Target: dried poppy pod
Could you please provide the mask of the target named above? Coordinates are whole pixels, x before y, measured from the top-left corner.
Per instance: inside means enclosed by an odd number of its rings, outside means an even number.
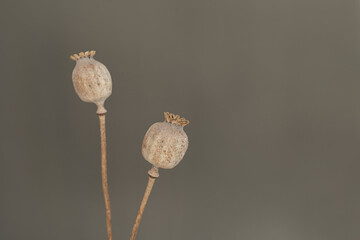
[[[112,82],[110,74],[106,67],[101,63],[92,58],[94,57],[96,51],[89,51],[85,52],[80,52],[79,55],[75,54],[70,57],[73,60],[77,62],[72,74],[72,78],[75,90],[82,101],[95,103],[97,106],[97,113],[99,118],[100,128],[101,150],[101,166],[102,184],[105,203],[106,215],[106,223],[108,240],[112,240],[111,212],[109,192],[108,187],[107,170],[106,137],[105,117],[107,112],[104,106],[104,102],[112,94]]]
[[[190,122],[178,115],[176,115],[166,112],[164,114],[165,118],[165,122],[159,122],[152,125],[146,133],[142,145],[142,151],[143,157],[153,165],[152,169],[148,172],[149,178],[145,193],[138,212],[131,234],[130,240],[135,240],[142,217],[145,208],[156,178],[159,177],[158,168],[170,169],[175,167],[182,159],[185,154],[188,147],[188,137],[182,128]]]
[[[72,74],[72,78],[74,86],[76,92],[79,96],[82,101],[95,103],[98,107],[97,114],[104,114],[108,111],[104,108],[104,103],[107,98],[111,95],[112,91],[112,83],[111,76],[106,66],[99,62],[94,59],[95,51],[88,51],[86,52],[80,52],[79,54],[75,54],[70,57],[72,60],[76,61],[76,65],[74,69]]]
[[[184,118],[180,118],[180,116],[166,112],[164,113],[165,121],[163,122],[159,122],[152,125],[146,133],[143,141],[142,148],[142,154],[145,159],[152,164],[155,168],[172,169],[181,161],[185,154],[188,147],[188,138],[186,134],[182,128],[190,122]],[[152,174],[155,171],[151,170],[148,174]]]

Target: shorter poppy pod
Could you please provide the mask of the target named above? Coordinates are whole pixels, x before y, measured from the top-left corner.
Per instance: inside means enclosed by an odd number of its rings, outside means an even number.
[[[72,76],[73,84],[76,92],[82,101],[95,103],[98,107],[97,114],[105,114],[106,110],[104,107],[104,103],[107,98],[111,95],[112,91],[112,81],[111,76],[106,66],[99,62],[94,59],[95,51],[88,51],[86,52],[80,52],[79,54],[75,54],[70,57],[72,60],[76,61],[76,65],[73,71]]]
[[[184,130],[183,127],[189,123],[189,121],[183,118],[180,118],[180,116],[165,112],[164,114],[165,118],[165,122],[158,122],[153,124],[147,131],[143,140],[142,147],[142,154],[145,159],[149,162],[156,168],[171,169],[175,167],[183,158],[187,150],[188,146],[188,139],[187,135]]]

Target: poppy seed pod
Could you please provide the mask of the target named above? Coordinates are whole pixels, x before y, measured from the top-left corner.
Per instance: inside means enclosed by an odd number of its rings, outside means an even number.
[[[190,122],[184,118],[180,118],[180,116],[166,112],[164,113],[165,121],[163,122],[159,122],[152,125],[148,130],[145,135],[142,146],[142,154],[145,159],[152,164],[156,168],[149,171],[149,176],[158,177],[157,168],[170,169],[174,168],[182,159],[184,156],[188,147],[188,138],[186,134],[182,128]]]
[[[72,76],[73,84],[76,92],[82,101],[95,103],[98,107],[97,114],[104,114],[108,111],[104,108],[104,103],[107,98],[111,95],[112,91],[112,83],[111,76],[106,66],[99,62],[94,59],[95,51],[88,51],[86,52],[80,52],[79,54],[75,54],[70,57],[72,60],[76,61],[76,65],[73,71]]]

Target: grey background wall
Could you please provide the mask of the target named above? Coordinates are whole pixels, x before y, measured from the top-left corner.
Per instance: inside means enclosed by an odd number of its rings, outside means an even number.
[[[150,125],[163,119],[162,112],[168,111],[180,114],[192,121],[186,128],[190,141],[190,147],[183,161],[172,171],[163,171],[154,188],[141,225],[138,239],[198,239],[215,240],[222,239],[331,240],[360,238],[360,154],[359,1],[317,0],[288,1],[282,0],[224,0],[220,1],[196,0],[47,1],[14,1],[2,0],[0,4],[1,48],[1,93],[0,240],[40,239],[106,239],[104,206],[101,188],[99,130],[95,105],[82,103],[74,92],[71,79],[74,63],[69,56],[80,51],[97,50],[96,58],[107,66],[113,77],[113,94],[106,103],[108,109],[107,122],[110,194],[112,206],[114,239],[128,239],[146,184],[149,165],[141,156],[140,148],[143,136]]]

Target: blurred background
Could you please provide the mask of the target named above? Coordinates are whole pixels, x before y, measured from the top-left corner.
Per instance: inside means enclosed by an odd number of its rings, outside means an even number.
[[[185,128],[190,140],[190,146],[182,162],[175,169],[161,171],[144,214],[137,239],[178,240],[190,239],[213,240],[261,239],[288,240],[356,240],[360,238],[360,147],[359,2],[347,0],[304,0],[300,1],[278,0],[184,0],[106,0],[18,1],[2,0],[0,4],[1,48],[1,92],[0,147],[0,240],[37,240],[106,239],[105,215],[100,172],[100,136],[95,104],[82,103],[73,88],[71,76],[75,63],[68,58],[71,54],[93,49],[97,51],[95,58],[107,66],[113,78],[113,93],[106,103],[107,121],[109,184],[112,209],[114,239],[128,239],[146,186],[150,164],[141,156],[141,145],[144,134],[153,122],[163,121],[163,111],[179,114],[192,122]]]

